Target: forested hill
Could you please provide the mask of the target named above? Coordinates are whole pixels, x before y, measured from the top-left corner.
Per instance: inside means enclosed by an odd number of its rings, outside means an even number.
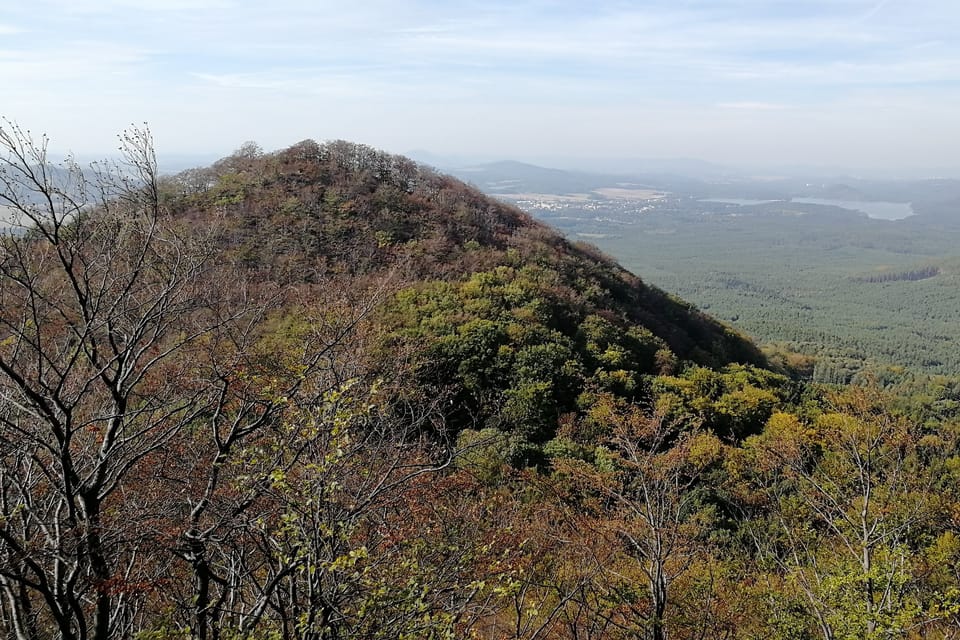
[[[245,268],[289,280],[342,276],[365,278],[389,272],[401,273],[407,284],[429,281],[457,282],[487,272],[493,277],[519,282],[526,278],[559,308],[551,311],[575,324],[596,313],[620,328],[643,327],[665,343],[677,358],[715,367],[734,362],[759,364],[763,359],[756,347],[741,335],[684,302],[646,284],[588,244],[571,244],[556,232],[516,208],[497,201],[458,180],[399,156],[387,154],[366,146],[339,141],[323,144],[307,140],[280,152],[264,154],[249,146],[207,168],[190,170],[169,179],[165,186],[175,215],[187,217],[200,225],[214,225],[226,258]]]
[[[956,535],[960,478],[960,385],[946,381],[895,400],[867,387],[833,392],[766,370],[754,346],[730,329],[644,283],[589,247],[574,246],[518,211],[405,159],[346,143],[303,143],[271,155],[249,146],[213,166],[158,180],[149,131],[134,130],[121,137],[124,162],[91,175],[74,164],[55,174],[27,131],[0,126],[0,194],[14,230],[0,236],[0,624],[8,637],[75,640],[259,638],[628,640],[954,637],[960,625],[960,541]],[[111,193],[92,206],[89,193]]]
[[[169,179],[163,187],[167,208],[177,220],[189,221],[193,234],[206,234],[240,280],[300,287],[371,292],[368,317],[379,336],[365,353],[376,362],[392,362],[397,353],[409,353],[413,363],[402,396],[418,396],[418,407],[441,396],[448,399],[443,417],[445,432],[492,428],[511,437],[508,458],[519,467],[543,462],[547,456],[544,448],[556,437],[561,418],[584,410],[584,392],[611,391],[626,399],[647,401],[652,376],[674,374],[690,363],[718,369],[731,364],[760,365],[765,361],[756,347],[739,333],[634,276],[589,245],[571,244],[550,228],[513,207],[494,200],[459,181],[403,158],[347,142],[318,143],[307,141],[270,155],[248,147],[206,169],[192,170]],[[369,368],[385,379],[397,377],[393,366],[371,364]],[[757,431],[757,421],[748,426],[727,424],[724,431]]]

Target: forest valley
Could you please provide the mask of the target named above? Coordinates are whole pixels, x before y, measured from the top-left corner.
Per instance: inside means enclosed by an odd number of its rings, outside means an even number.
[[[249,144],[210,167],[160,177],[149,131],[135,128],[121,136],[123,160],[86,166],[48,161],[47,142],[7,121],[0,130],[0,202],[7,212],[0,248],[0,630],[10,640],[206,639],[735,639],[960,638],[960,382],[946,378],[898,393],[869,384],[843,387],[812,384],[786,353],[769,360],[742,335],[624,270],[589,245],[570,243],[542,223],[455,180],[400,157],[345,142],[303,142],[273,154]]]

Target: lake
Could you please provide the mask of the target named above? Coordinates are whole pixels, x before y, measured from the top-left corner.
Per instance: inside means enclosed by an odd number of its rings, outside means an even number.
[[[792,202],[797,203],[839,207],[864,213],[872,219],[885,220],[900,220],[912,216],[914,212],[910,203],[903,203],[876,201],[856,201],[810,198],[793,198]]]

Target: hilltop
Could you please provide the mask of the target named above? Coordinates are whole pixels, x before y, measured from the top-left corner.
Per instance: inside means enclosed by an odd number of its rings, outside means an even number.
[[[526,464],[541,458],[540,447],[555,437],[560,416],[583,409],[581,396],[588,390],[610,389],[634,401],[649,398],[649,378],[679,372],[689,364],[719,369],[731,364],[764,365],[763,356],[747,338],[688,304],[643,281],[588,244],[569,242],[542,222],[455,179],[401,157],[351,143],[306,141],[270,155],[248,148],[207,168],[181,173],[164,184],[172,215],[212,234],[221,256],[243,278],[297,285],[336,282],[335,288],[357,290],[390,280],[392,292],[370,312],[382,335],[377,358],[415,346],[417,365],[413,374],[419,392],[431,397],[444,393],[452,399],[444,421],[451,432],[492,427],[520,438],[516,462]]]
[[[763,357],[745,337],[690,305],[646,283],[589,244],[568,242],[557,232],[517,208],[491,198],[456,179],[404,158],[342,141],[320,144],[308,140],[276,153],[264,154],[241,151],[206,168],[189,170],[169,179],[166,184],[172,215],[214,227],[224,256],[243,269],[286,279],[349,275],[359,277],[401,270],[406,281],[456,281],[500,267],[540,269],[554,274],[552,284],[574,315],[601,313],[620,327],[641,326],[660,339],[680,359],[717,367],[733,362],[760,364]]]

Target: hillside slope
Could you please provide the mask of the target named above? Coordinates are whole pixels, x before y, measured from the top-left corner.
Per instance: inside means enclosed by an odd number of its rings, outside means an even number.
[[[319,144],[308,140],[271,155],[247,149],[202,170],[180,174],[167,185],[170,210],[196,228],[205,227],[221,251],[221,260],[233,265],[239,278],[293,286],[322,283],[340,290],[391,290],[371,308],[379,336],[367,354],[379,376],[396,377],[394,363],[397,353],[408,353],[413,363],[400,394],[423,406],[444,397],[443,429],[454,436],[466,430],[491,428],[511,436],[508,457],[516,465],[538,464],[564,418],[588,410],[594,393],[609,392],[632,402],[652,403],[651,379],[683,371],[687,363],[719,369],[733,363],[763,365],[759,349],[737,332],[636,277],[589,245],[571,244],[556,232],[517,209],[487,197],[464,183],[403,158],[346,142]],[[718,426],[725,431],[756,431],[760,423],[746,427]]]
[[[240,151],[208,168],[181,173],[170,181],[175,215],[188,217],[199,224],[215,223],[225,255],[242,267],[283,279],[349,275],[356,278],[398,269],[409,282],[428,280],[454,281],[501,266],[537,266],[556,274],[555,283],[580,315],[601,312],[621,327],[640,324],[664,341],[679,358],[715,367],[732,362],[762,363],[758,350],[744,337],[686,303],[644,283],[590,245],[569,243],[553,230],[514,207],[503,204],[460,182],[403,158],[345,142],[319,144],[308,140],[271,155]]]

